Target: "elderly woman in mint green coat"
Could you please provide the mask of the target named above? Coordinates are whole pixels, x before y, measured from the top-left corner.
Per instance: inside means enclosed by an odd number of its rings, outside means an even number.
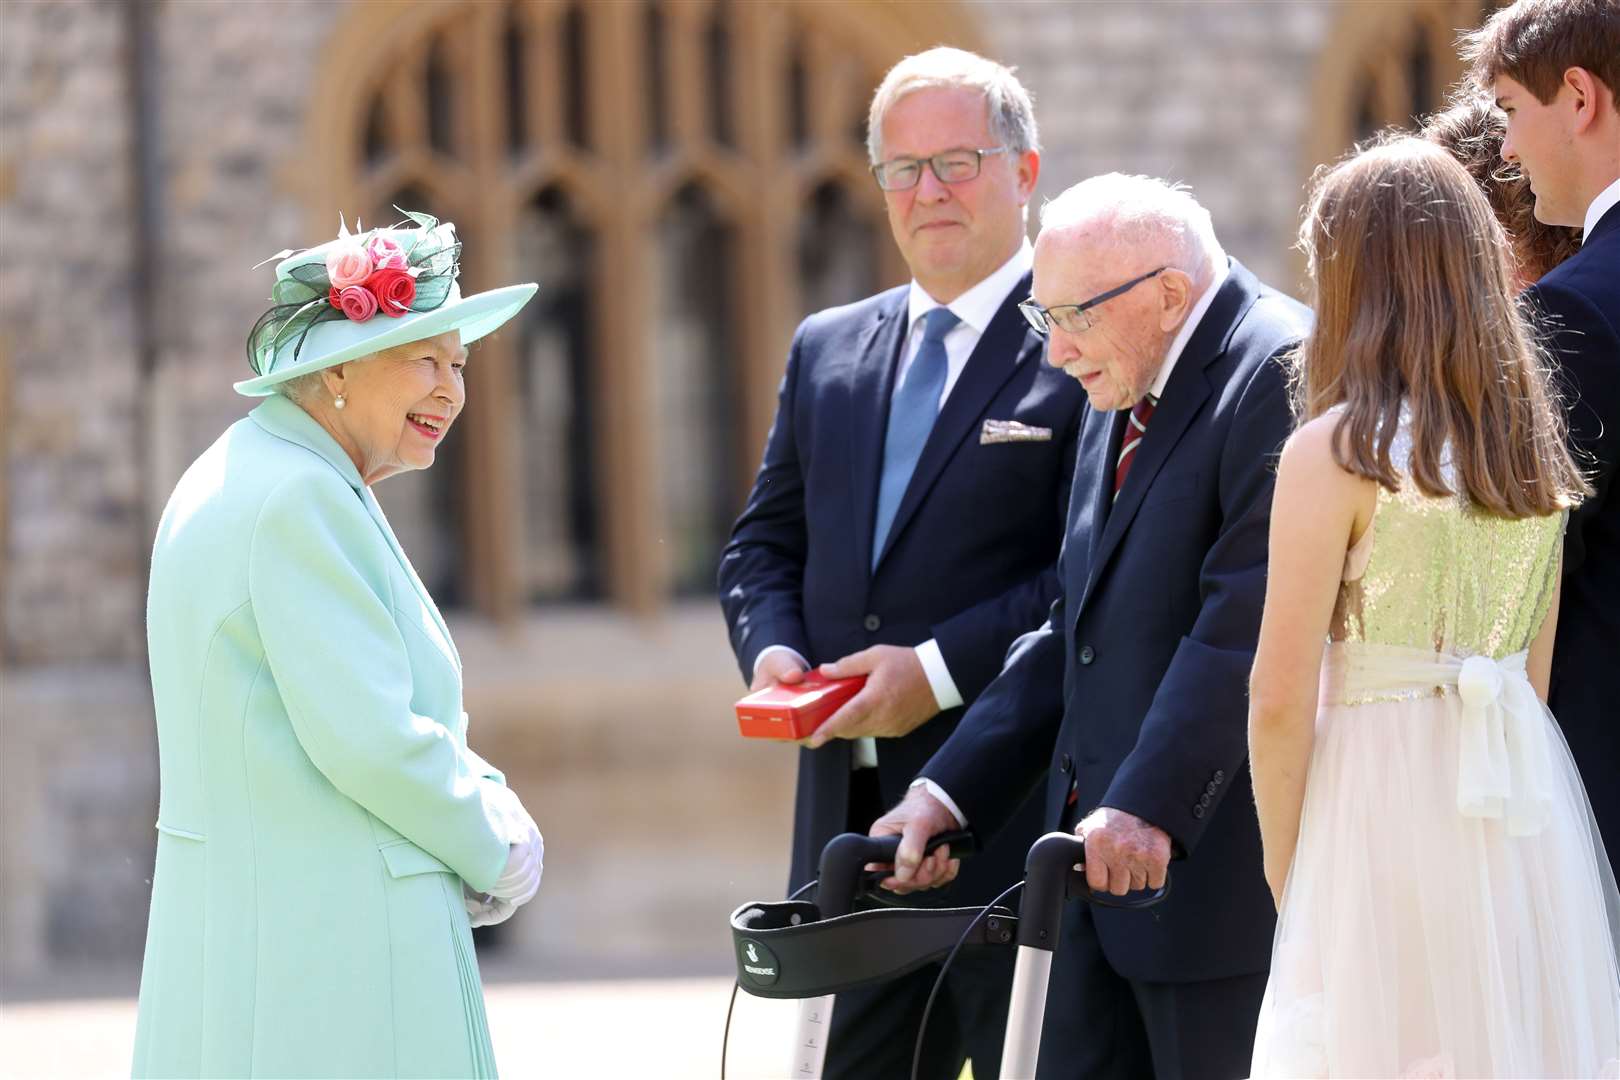
[[[501,775],[467,746],[461,662],[442,618],[388,525],[370,486],[391,474],[427,466],[462,406],[465,345],[503,324],[534,294],[532,283],[462,298],[456,284],[459,249],[452,226],[411,214],[418,227],[374,230],[286,256],[276,269],[275,304],[249,335],[249,357],[257,375],[236,389],[267,400],[230,428],[183,475],[162,516],[152,561],[147,627],[162,768],[156,866],[140,997],[133,1072],[153,1076],[494,1076],[495,1067],[469,926],[502,919],[534,894],[540,875],[540,835]]]

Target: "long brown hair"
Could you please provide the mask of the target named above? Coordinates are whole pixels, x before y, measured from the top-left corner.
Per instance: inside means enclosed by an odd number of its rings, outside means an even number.
[[[1438,146],[1410,136],[1383,137],[1330,169],[1319,170],[1300,235],[1314,282],[1315,327],[1295,355],[1293,387],[1297,414],[1302,423],[1340,405],[1345,407],[1333,439],[1335,458],[1346,469],[1396,491],[1403,471],[1429,496],[1453,494],[1440,465],[1447,449],[1465,496],[1490,513],[1513,519],[1546,514],[1571,505],[1590,491],[1566,448],[1563,412],[1551,388],[1548,363],[1512,293],[1506,238],[1484,197],[1460,164]],[[1393,463],[1390,452],[1404,404],[1411,411],[1411,462]]]
[[[1505,134],[1505,118],[1489,98],[1476,92],[1465,92],[1452,101],[1446,109],[1423,118],[1420,135],[1450,152],[1477,183],[1507,234],[1517,259],[1521,285],[1533,282],[1577,252],[1581,243],[1580,229],[1546,224],[1534,218],[1535,197],[1520,166],[1502,161],[1501,150]]]

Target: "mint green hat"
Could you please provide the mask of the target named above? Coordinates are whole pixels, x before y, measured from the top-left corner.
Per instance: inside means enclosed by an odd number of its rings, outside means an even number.
[[[279,253],[271,308],[260,317],[247,338],[248,360],[256,376],[233,384],[236,391],[251,398],[267,396],[288,380],[407,343],[458,330],[465,346],[492,332],[518,312],[538,290],[534,282],[462,296],[458,284],[460,245],[451,222],[440,223],[428,215],[402,211],[416,224],[351,233],[341,224],[338,238],[316,247]]]

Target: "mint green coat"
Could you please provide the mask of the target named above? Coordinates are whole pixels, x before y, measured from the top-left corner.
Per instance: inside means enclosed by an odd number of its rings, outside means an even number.
[[[495,1068],[462,889],[488,890],[502,871],[509,851],[479,777],[503,780],[466,745],[460,660],[441,617],[354,466],[332,438],[298,406],[277,395],[235,424],[185,472],[162,515],[151,565],[148,632],[161,767],[157,851],[134,1056],[136,1076],[494,1076]]]

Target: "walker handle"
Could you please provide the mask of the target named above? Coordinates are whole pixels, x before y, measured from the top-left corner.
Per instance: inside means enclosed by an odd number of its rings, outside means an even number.
[[[861,889],[863,868],[869,862],[893,863],[900,841],[899,835],[875,837],[857,833],[845,833],[831,839],[822,851],[816,903],[825,919],[850,913]],[[976,851],[976,841],[973,833],[965,829],[937,834],[926,843],[925,854],[947,843],[953,848],[953,854],[966,855]]]

